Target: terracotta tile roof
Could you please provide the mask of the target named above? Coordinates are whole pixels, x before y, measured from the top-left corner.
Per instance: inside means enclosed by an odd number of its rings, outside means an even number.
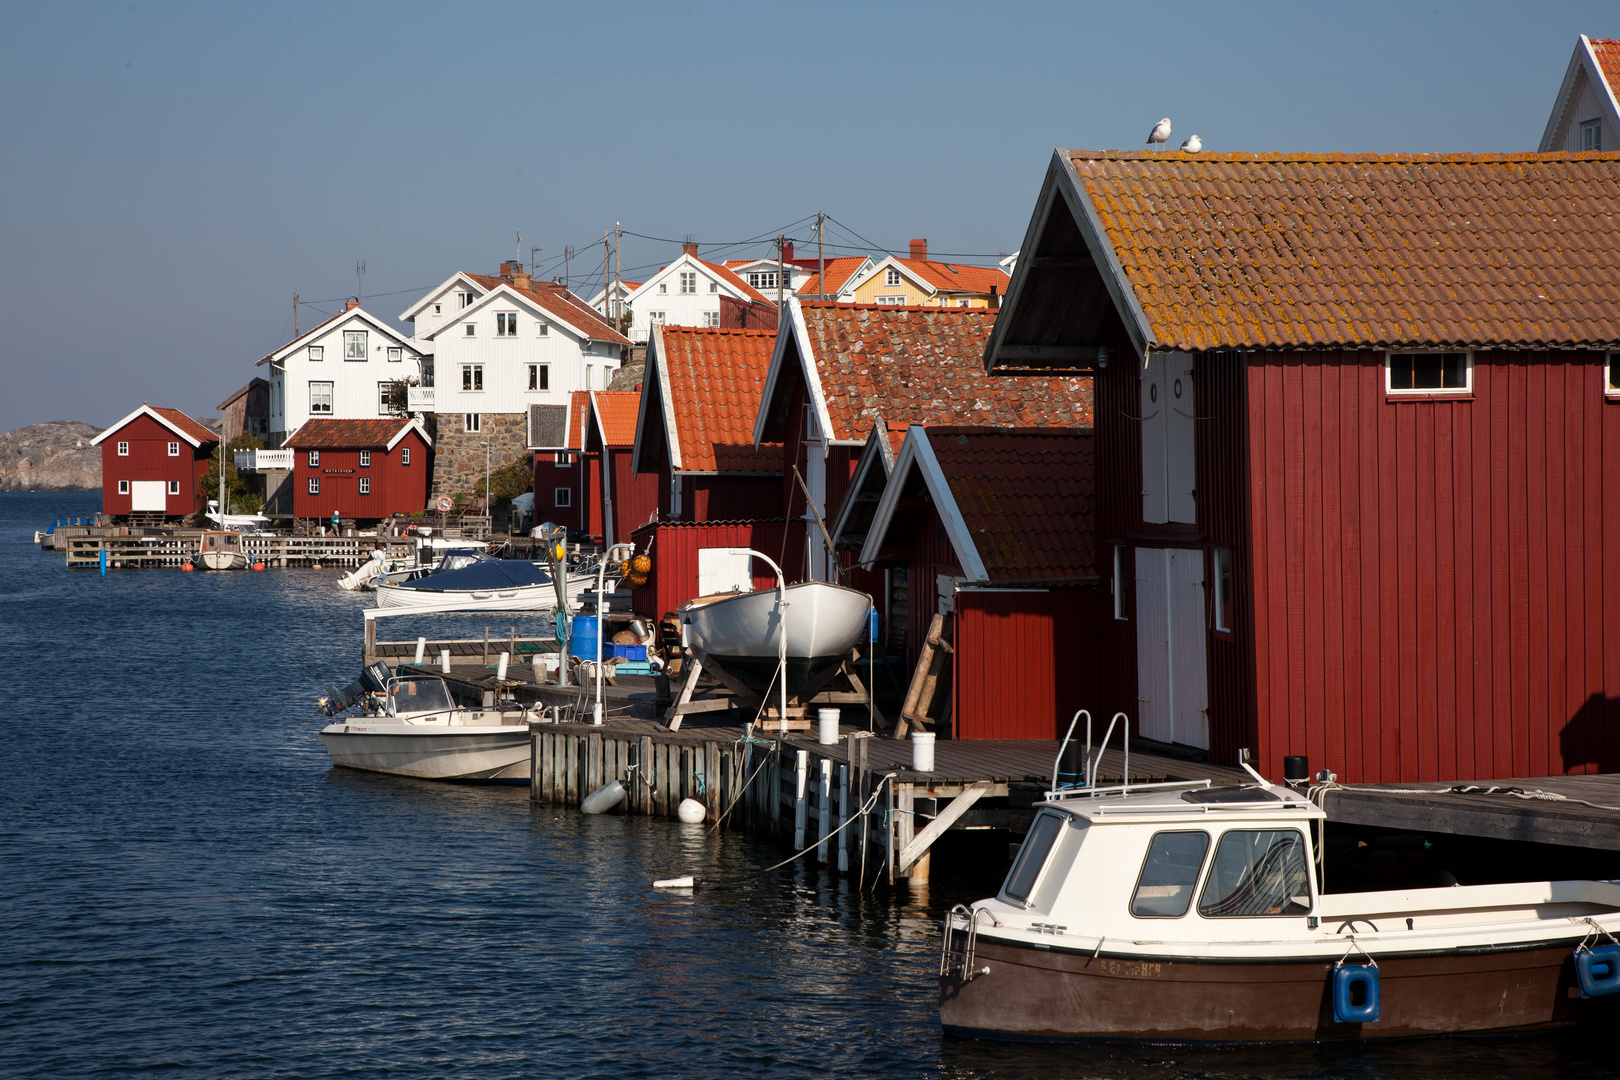
[[[633,446],[635,440],[640,398],[639,391],[595,391],[594,395],[595,405],[602,429],[602,438],[608,447],[623,448]]]
[[[938,292],[989,294],[993,287],[998,295],[1005,295],[1010,276],[998,267],[984,267],[934,261],[896,258],[895,261],[922,279]]]
[[[1092,423],[1092,380],[1088,377],[1007,376],[986,374],[983,361],[985,345],[997,315],[995,310],[933,307],[899,307],[803,302],[800,306],[836,441],[862,440],[879,418],[892,423],[969,423],[1004,426],[1090,427]]]
[[[1620,98],[1620,39],[1606,39],[1588,38],[1589,42],[1602,74],[1613,94]]]
[[[824,291],[834,298],[855,273],[866,261],[864,257],[841,257],[826,260],[827,279],[830,286]],[[796,294],[809,298],[823,293],[818,267],[810,276]]]
[[[583,450],[584,424],[585,418],[590,407],[590,391],[571,391],[569,415],[569,429],[567,447],[573,451]]]
[[[750,286],[736,273],[724,265],[700,260],[696,260],[715,273],[719,277],[751,299],[774,305],[774,300],[769,299],[762,293]]]
[[[178,409],[152,406],[152,411],[159,414],[181,431],[202,443],[217,443],[220,435]]]
[[[529,287],[524,288],[503,277],[470,273],[465,275],[489,291],[503,284],[532,299],[538,306],[590,336],[593,340],[629,344],[629,339],[620,334],[604,321],[601,314],[559,283],[544,281],[532,281]]]
[[[727,330],[666,325],[661,328],[663,347],[658,359],[668,377],[673,418],[680,449],[683,471],[708,472],[779,472],[782,453],[781,443],[762,443],[757,453],[753,445],[753,427],[769,368],[776,337],[775,331]]]
[[[295,449],[367,449],[387,446],[405,428],[413,423],[407,418],[331,419],[313,418],[306,421],[283,445]]]
[[[1072,150],[1068,154],[1160,347],[1184,349],[1414,345],[1584,345],[1620,341],[1620,154],[1364,155],[1099,153]]]
[[[1074,429],[944,426],[926,428],[929,443],[991,581],[1063,580],[1095,578],[1094,451],[1091,433]]]

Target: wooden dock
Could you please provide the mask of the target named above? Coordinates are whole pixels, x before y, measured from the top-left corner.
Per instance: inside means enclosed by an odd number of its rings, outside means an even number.
[[[203,529],[151,530],[121,528],[63,530],[54,543],[64,552],[68,569],[98,569],[104,552],[109,569],[178,568],[196,557]],[[390,557],[403,558],[411,556],[415,543],[408,537],[374,536],[242,536],[242,549],[249,557],[270,567],[357,566],[370,558],[373,550],[381,547]]]
[[[1335,788],[1328,791],[1323,805],[1329,821],[1422,833],[1442,833],[1620,852],[1620,773],[1444,783]]]

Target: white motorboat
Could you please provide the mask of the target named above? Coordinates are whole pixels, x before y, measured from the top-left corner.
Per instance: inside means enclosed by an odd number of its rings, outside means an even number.
[[[380,581],[377,586],[378,604],[380,608],[420,608],[437,611],[549,611],[558,607],[556,588],[549,574],[534,563],[524,560],[500,560],[477,552],[454,552],[445,556],[440,568],[419,577]],[[570,601],[577,594],[570,588]]]
[[[681,605],[677,612],[689,643],[740,674],[768,675],[778,667],[784,620],[778,613],[778,591],[772,588],[743,593],[720,594],[696,598]],[[866,592],[828,582],[808,581],[785,587],[785,623],[788,684],[790,688],[847,655],[864,638],[872,602]]]
[[[420,778],[456,780],[525,779],[529,776],[530,747],[527,712],[456,707],[442,678],[430,676],[389,678],[371,713],[331,723],[320,731],[323,742],[335,766]]]
[[[201,565],[209,570],[233,570],[246,569],[250,564],[249,558],[242,548],[242,535],[237,531],[209,530],[202,533],[199,540],[198,558]]]
[[[204,517],[221,529],[247,534],[256,534],[264,532],[270,524],[270,518],[261,514],[219,514],[219,501],[209,499]]]
[[[1013,1040],[1142,1040],[1180,1043],[1349,1040],[1472,1032],[1521,1031],[1585,1021],[1614,1025],[1620,1012],[1620,881],[1548,881],[1323,894],[1317,835],[1325,814],[1305,794],[1255,776],[1252,785],[1158,783],[1084,787],[1047,793],[998,896],[955,908],[945,921],[938,1006],[943,1029],[958,1036]],[[1089,748],[1086,775],[1095,775]]]

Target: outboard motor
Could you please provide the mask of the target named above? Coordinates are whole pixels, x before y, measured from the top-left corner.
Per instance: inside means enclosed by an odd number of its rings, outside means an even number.
[[[346,710],[367,693],[380,693],[385,690],[392,671],[385,662],[377,661],[365,666],[356,681],[341,689],[335,686],[328,686],[324,696],[318,700],[317,705],[327,716],[333,716]]]

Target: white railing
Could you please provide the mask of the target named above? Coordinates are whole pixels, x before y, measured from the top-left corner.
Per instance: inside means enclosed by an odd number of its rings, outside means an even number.
[[[256,449],[234,452],[235,465],[239,470],[252,471],[279,470],[292,470],[294,450],[286,449]]]
[[[408,399],[407,406],[409,411],[433,411],[435,404],[435,387],[411,386],[408,389]]]

